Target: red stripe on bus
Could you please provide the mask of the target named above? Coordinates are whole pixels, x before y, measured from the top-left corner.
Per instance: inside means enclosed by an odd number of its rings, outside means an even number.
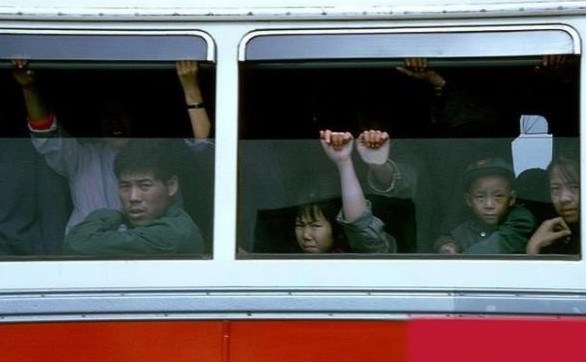
[[[222,323],[205,321],[191,322],[92,322],[0,324],[0,360],[8,362],[16,361],[21,362],[77,362],[81,361],[102,362],[191,362],[195,361],[220,362],[222,343]]]
[[[406,362],[406,326],[404,322],[390,321],[253,321],[239,322],[232,322],[231,362],[374,362]]]
[[[548,318],[510,318],[464,318],[418,319],[410,320],[408,324],[408,346],[409,362],[447,361],[452,362],[510,362],[586,362],[586,350],[583,343],[586,336],[586,318]]]
[[[77,362],[81,361],[104,362],[202,362],[303,362],[317,361],[356,362],[406,362],[406,326],[404,322],[388,321],[280,321],[234,321],[214,322],[200,321],[178,322],[113,322],[0,324],[0,352],[2,361],[37,362]]]

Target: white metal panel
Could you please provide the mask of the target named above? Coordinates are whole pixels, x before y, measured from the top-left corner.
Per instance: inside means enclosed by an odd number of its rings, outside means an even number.
[[[530,4],[544,8],[548,7],[555,8],[578,6],[584,1],[543,1],[537,2],[529,0],[512,0],[508,1],[496,0],[481,0],[477,1],[463,0],[365,0],[358,2],[354,0],[322,0],[318,2],[311,0],[248,0],[236,3],[230,0],[202,0],[195,2],[188,0],[170,0],[162,2],[161,0],[101,0],[97,1],[79,0],[4,0],[1,6],[12,7],[68,8],[152,8],[156,9],[167,8],[238,8],[242,9],[253,8],[285,8],[308,7],[343,7],[347,6],[360,7],[405,6],[439,6],[454,5],[467,6],[471,5],[482,6],[492,5],[504,8],[514,6],[518,7],[522,6],[526,7]]]
[[[570,13],[584,13],[586,8],[581,0],[560,2],[548,1],[538,2],[523,0],[504,2],[497,0],[469,1],[453,0],[371,0],[358,2],[354,0],[323,0],[318,2],[307,0],[283,1],[254,0],[241,4],[228,0],[212,1],[208,0],[195,2],[187,0],[172,0],[163,2],[159,0],[140,1],[136,0],[117,1],[113,0],[94,2],[85,0],[79,1],[5,0],[0,5],[0,16],[24,18],[33,14],[44,17],[65,19],[90,16],[98,18],[120,17],[135,18],[145,17],[168,18],[176,18],[180,16],[193,16],[206,21],[218,18],[223,20],[246,21],[273,18],[291,19],[296,18],[373,18],[416,18],[437,16],[446,17],[468,17],[475,18],[496,15],[515,14],[519,16],[531,16],[537,14]]]
[[[259,24],[240,23],[227,29],[223,24],[207,24],[202,27],[217,43],[217,138],[214,260],[196,261],[185,260],[113,261],[36,261],[32,262],[14,261],[0,263],[0,289],[20,291],[45,291],[54,289],[75,291],[120,289],[129,290],[169,290],[175,288],[188,288],[204,290],[230,288],[246,290],[250,288],[289,289],[303,290],[340,288],[350,290],[363,289],[384,290],[490,290],[505,291],[546,290],[551,291],[586,290],[586,265],[585,261],[533,260],[330,260],[235,260],[236,211],[237,195],[236,160],[238,105],[238,72],[237,51],[239,43],[245,34],[259,28]],[[585,22],[566,19],[555,19],[559,22],[566,21],[582,34],[586,29]],[[353,26],[359,28],[361,24],[340,23],[326,24],[331,27]],[[155,23],[135,25],[142,27],[165,27]],[[505,19],[499,22],[510,24],[519,23],[514,19]],[[532,23],[547,22],[550,19],[532,19]],[[584,92],[581,92],[581,105],[586,101]],[[416,26],[420,23],[405,23],[406,26]],[[292,27],[291,22],[277,26]],[[166,26],[196,26],[192,24],[173,25]],[[380,27],[386,24],[377,23],[370,25]],[[582,147],[582,158],[586,157],[586,152]],[[93,26],[108,27],[107,23]],[[582,84],[586,82],[582,71]],[[275,23],[264,25],[274,27]],[[123,24],[129,28],[133,24]]]

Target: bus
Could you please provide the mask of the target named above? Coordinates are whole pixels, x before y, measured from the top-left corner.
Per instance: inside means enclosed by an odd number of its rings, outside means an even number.
[[[556,211],[548,178],[552,161],[562,155],[580,164],[583,106],[582,38],[586,36],[586,1],[329,0],[167,1],[5,0],[0,3],[0,149],[0,348],[3,361],[344,361],[585,361],[581,338],[586,332],[586,265],[581,256],[580,179],[571,185],[574,209]],[[102,120],[121,116],[104,113],[104,98],[122,99],[132,125],[126,139],[167,145],[159,153],[179,175],[176,195],[182,213],[197,225],[201,243],[196,251],[173,253],[164,247],[99,253],[99,249],[140,226],[119,224],[88,253],[73,252],[68,243],[87,219],[72,217],[81,203],[86,210],[107,207],[91,200],[100,191],[131,220],[133,209],[126,209],[121,176],[114,173],[118,149],[97,156],[84,150],[103,148],[102,140],[121,138],[119,129],[105,135]],[[354,147],[350,157],[369,212],[385,225],[379,226],[396,248],[365,252],[305,253],[297,234],[299,205],[318,200],[340,206],[343,192],[338,172],[320,144],[320,130],[341,131]],[[489,160],[505,163],[510,181],[506,196],[507,210],[520,207],[527,213],[521,248],[506,250],[491,237],[502,229],[474,229],[474,240],[493,240],[484,252],[467,251],[458,244],[454,253],[440,253],[439,239],[475,213],[475,196],[463,185],[467,172]],[[542,224],[569,213],[575,217],[570,228],[561,222],[570,237],[557,243],[566,249],[534,255],[525,247]],[[212,128],[198,136],[193,118],[204,110]],[[373,151],[365,151],[363,131],[383,137]],[[376,178],[373,164],[393,170],[390,185]],[[79,172],[83,163],[101,163],[99,174]],[[198,85],[197,101],[187,93],[185,79]],[[178,229],[168,228],[156,242],[167,243]],[[364,154],[384,156],[378,164]]]

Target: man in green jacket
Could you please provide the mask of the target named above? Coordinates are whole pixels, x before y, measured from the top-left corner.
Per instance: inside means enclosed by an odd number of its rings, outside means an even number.
[[[99,209],[91,213],[80,223],[71,229],[64,242],[64,253],[76,255],[140,255],[201,254],[204,250],[204,242],[200,230],[185,211],[176,205],[180,189],[179,180],[173,161],[172,148],[167,146],[169,141],[136,139],[120,150],[116,157],[114,171],[118,180],[118,192],[122,206],[122,211],[110,209]]]

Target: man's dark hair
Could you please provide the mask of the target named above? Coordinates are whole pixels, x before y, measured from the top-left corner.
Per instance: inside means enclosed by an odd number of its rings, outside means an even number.
[[[162,181],[166,181],[178,174],[174,157],[176,147],[173,140],[153,139],[133,139],[120,150],[116,157],[114,165],[114,171],[118,179],[124,174],[146,172],[152,173],[155,178]]]

